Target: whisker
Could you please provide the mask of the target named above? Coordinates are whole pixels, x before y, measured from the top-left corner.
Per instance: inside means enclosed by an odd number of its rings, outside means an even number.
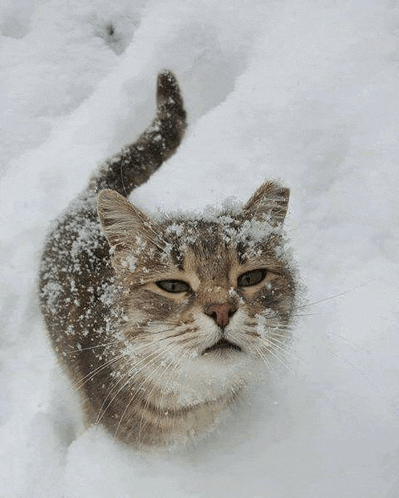
[[[105,347],[110,346],[117,343],[119,341],[115,339],[113,340],[112,340],[107,343],[100,344],[93,346],[82,348],[77,348],[68,352],[67,354],[71,355],[74,354],[79,353],[83,351],[86,351],[102,347],[107,348]]]
[[[97,416],[95,423],[98,424],[106,412],[109,407],[123,389],[143,370],[146,365],[143,365],[143,367],[136,371],[135,371],[138,366],[149,361],[151,362],[153,358],[149,360],[149,357],[156,355],[155,358],[161,356],[163,352],[155,352],[150,355],[143,358],[136,364],[129,368],[127,372],[119,379],[109,392],[102,405]],[[116,393],[105,407],[104,406],[112,394],[113,391],[117,388],[119,384],[123,382],[127,378],[129,379],[118,389]],[[148,347],[143,347],[143,350],[149,349],[148,348],[153,345],[149,343]],[[134,374],[132,377],[131,374],[134,370]]]
[[[280,356],[274,351],[270,348],[265,345],[264,347],[265,347],[268,353],[269,354],[271,355],[283,365],[287,370],[291,372],[292,371],[288,364],[284,361],[282,357]]]
[[[95,423],[98,424],[99,423],[109,407],[124,388],[134,380],[134,378],[138,376],[148,364],[152,363],[164,354],[168,350],[157,351],[141,359],[141,361],[133,366],[119,379],[115,385],[108,394],[102,405],[100,409]],[[127,381],[121,386],[119,388],[112,398],[104,408],[105,404],[111,395],[111,394],[119,384],[123,382],[127,377]],[[146,382],[144,381],[140,384],[139,388],[134,391],[134,395],[140,391],[141,387]],[[145,364],[138,370],[136,370],[140,364]],[[153,346],[151,344],[146,346]],[[130,374],[134,371],[133,375]]]
[[[150,392],[147,394],[147,398],[145,402],[144,406],[145,410],[148,407],[149,401],[154,391],[156,386],[154,385]],[[140,421],[138,439],[140,442],[141,438],[141,434],[143,426],[144,419],[143,417],[144,413],[143,413]],[[173,365],[172,361],[169,361],[168,365],[166,367],[163,372],[163,377],[165,376],[171,365]],[[119,427],[118,427],[116,432],[115,434],[116,436]],[[158,366],[156,370],[160,369],[158,368],[162,365]],[[123,419],[125,413],[125,411],[122,416]],[[168,377],[171,378],[171,375]]]
[[[293,329],[293,327],[289,324],[273,324],[265,326],[265,330],[267,328],[270,333],[274,333],[277,331],[292,331]]]
[[[316,305],[325,302],[342,296],[348,294],[348,293],[360,288],[364,287],[370,284],[370,282],[369,282],[358,285],[352,288],[333,295],[326,298],[299,306],[296,306],[295,310],[296,309],[301,309]]]
[[[272,372],[275,372],[273,367],[270,361],[269,360],[261,351],[256,345],[253,345],[255,349],[263,361]]]
[[[171,337],[185,332],[187,326],[184,324],[175,325],[171,324],[171,328],[159,330],[153,331],[155,330],[146,330],[149,334],[154,335],[165,333],[172,331],[174,331],[177,333],[171,336]]]
[[[279,349],[282,353],[286,354],[292,357],[293,359],[298,360],[297,356],[288,349],[281,346],[285,346],[286,344],[281,342],[277,342],[276,339],[272,338],[269,338],[269,340],[275,348]]]
[[[348,360],[349,359],[345,356],[339,355],[340,354],[334,352],[333,355],[341,360],[343,360],[352,368],[365,379],[367,380],[368,384],[368,385],[372,386],[375,390],[381,397],[384,401],[388,401],[389,403],[389,400],[381,391],[378,385],[377,385],[361,370],[352,362]]]
[[[325,314],[326,313],[316,312],[311,312],[307,313],[293,313],[292,312],[291,317],[295,318],[302,317],[309,317],[320,316],[324,316]],[[314,304],[319,304],[317,303],[316,303]]]
[[[342,335],[338,334],[334,332],[328,336],[332,337],[331,336],[337,337],[343,340],[348,344],[352,345],[353,346],[359,351],[364,352],[370,354],[370,351],[367,350],[355,342],[349,339]]]
[[[124,356],[122,353],[121,355],[120,355],[109,360],[103,364],[99,366],[92,371],[90,372],[81,379],[72,385],[72,389],[77,390],[75,391],[79,390],[89,381],[102,371],[111,365],[121,360]]]
[[[120,418],[113,437],[117,437],[117,433],[129,407],[133,401],[135,397],[136,394],[140,391],[142,387],[146,382],[148,383],[149,381],[159,369],[159,368],[163,367],[162,362],[140,385],[140,386],[131,393],[131,398],[129,402],[127,404]],[[156,357],[158,357],[163,353],[163,351]],[[150,361],[153,362],[155,358],[154,358]],[[173,349],[173,345],[171,349],[169,350]],[[151,393],[153,390],[152,388]],[[147,398],[148,400],[148,395]]]
[[[122,390],[132,381],[132,377],[130,377],[131,372],[133,372],[137,367],[139,365],[147,361],[149,357],[145,357],[137,364],[128,369],[116,383],[109,392],[103,402],[99,411],[96,419],[95,424],[99,424],[101,420],[105,414],[107,410]],[[115,389],[117,390],[116,394],[112,398],[109,403],[107,403],[108,399],[110,398],[112,394]],[[135,372],[133,378],[140,373],[143,369],[145,365],[141,368]],[[128,379],[122,386],[118,388],[118,385],[123,382],[127,377]]]

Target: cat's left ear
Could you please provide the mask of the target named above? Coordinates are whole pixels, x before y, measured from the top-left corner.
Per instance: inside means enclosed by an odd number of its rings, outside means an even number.
[[[284,187],[273,181],[267,181],[261,185],[245,205],[243,210],[246,217],[260,221],[267,220],[274,226],[281,225],[284,221],[287,211],[290,192],[288,188]]]

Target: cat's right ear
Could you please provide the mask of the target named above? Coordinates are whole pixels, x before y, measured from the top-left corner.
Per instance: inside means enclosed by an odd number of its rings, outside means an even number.
[[[121,250],[128,249],[134,239],[148,230],[154,223],[150,218],[130,203],[127,199],[117,192],[109,189],[99,191],[97,202],[97,209],[103,232],[111,248],[116,252]]]
[[[262,184],[249,200],[244,207],[244,213],[247,218],[256,219],[260,221],[268,221],[271,225],[278,226],[283,224],[287,211],[290,192],[288,188],[282,186],[278,183],[273,181],[267,181]]]

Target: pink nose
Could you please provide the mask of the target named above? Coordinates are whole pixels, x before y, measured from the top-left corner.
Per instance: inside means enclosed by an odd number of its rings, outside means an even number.
[[[210,305],[205,309],[205,313],[213,318],[219,327],[223,328],[226,327],[230,319],[237,310],[236,306],[230,303],[218,303]]]

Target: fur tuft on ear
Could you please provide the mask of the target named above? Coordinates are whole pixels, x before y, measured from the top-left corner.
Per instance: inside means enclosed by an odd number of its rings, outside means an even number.
[[[267,181],[261,185],[249,200],[244,207],[244,212],[246,216],[256,219],[260,221],[265,220],[269,221],[272,225],[277,226],[283,223],[288,209],[289,194],[290,192],[288,188],[283,187],[277,183],[272,181]]]
[[[135,235],[142,233],[145,226],[153,225],[154,223],[150,218],[130,203],[124,196],[113,190],[106,189],[99,192],[97,200],[97,209],[103,232],[109,243],[112,249],[116,250],[126,249],[129,242],[131,242]]]

